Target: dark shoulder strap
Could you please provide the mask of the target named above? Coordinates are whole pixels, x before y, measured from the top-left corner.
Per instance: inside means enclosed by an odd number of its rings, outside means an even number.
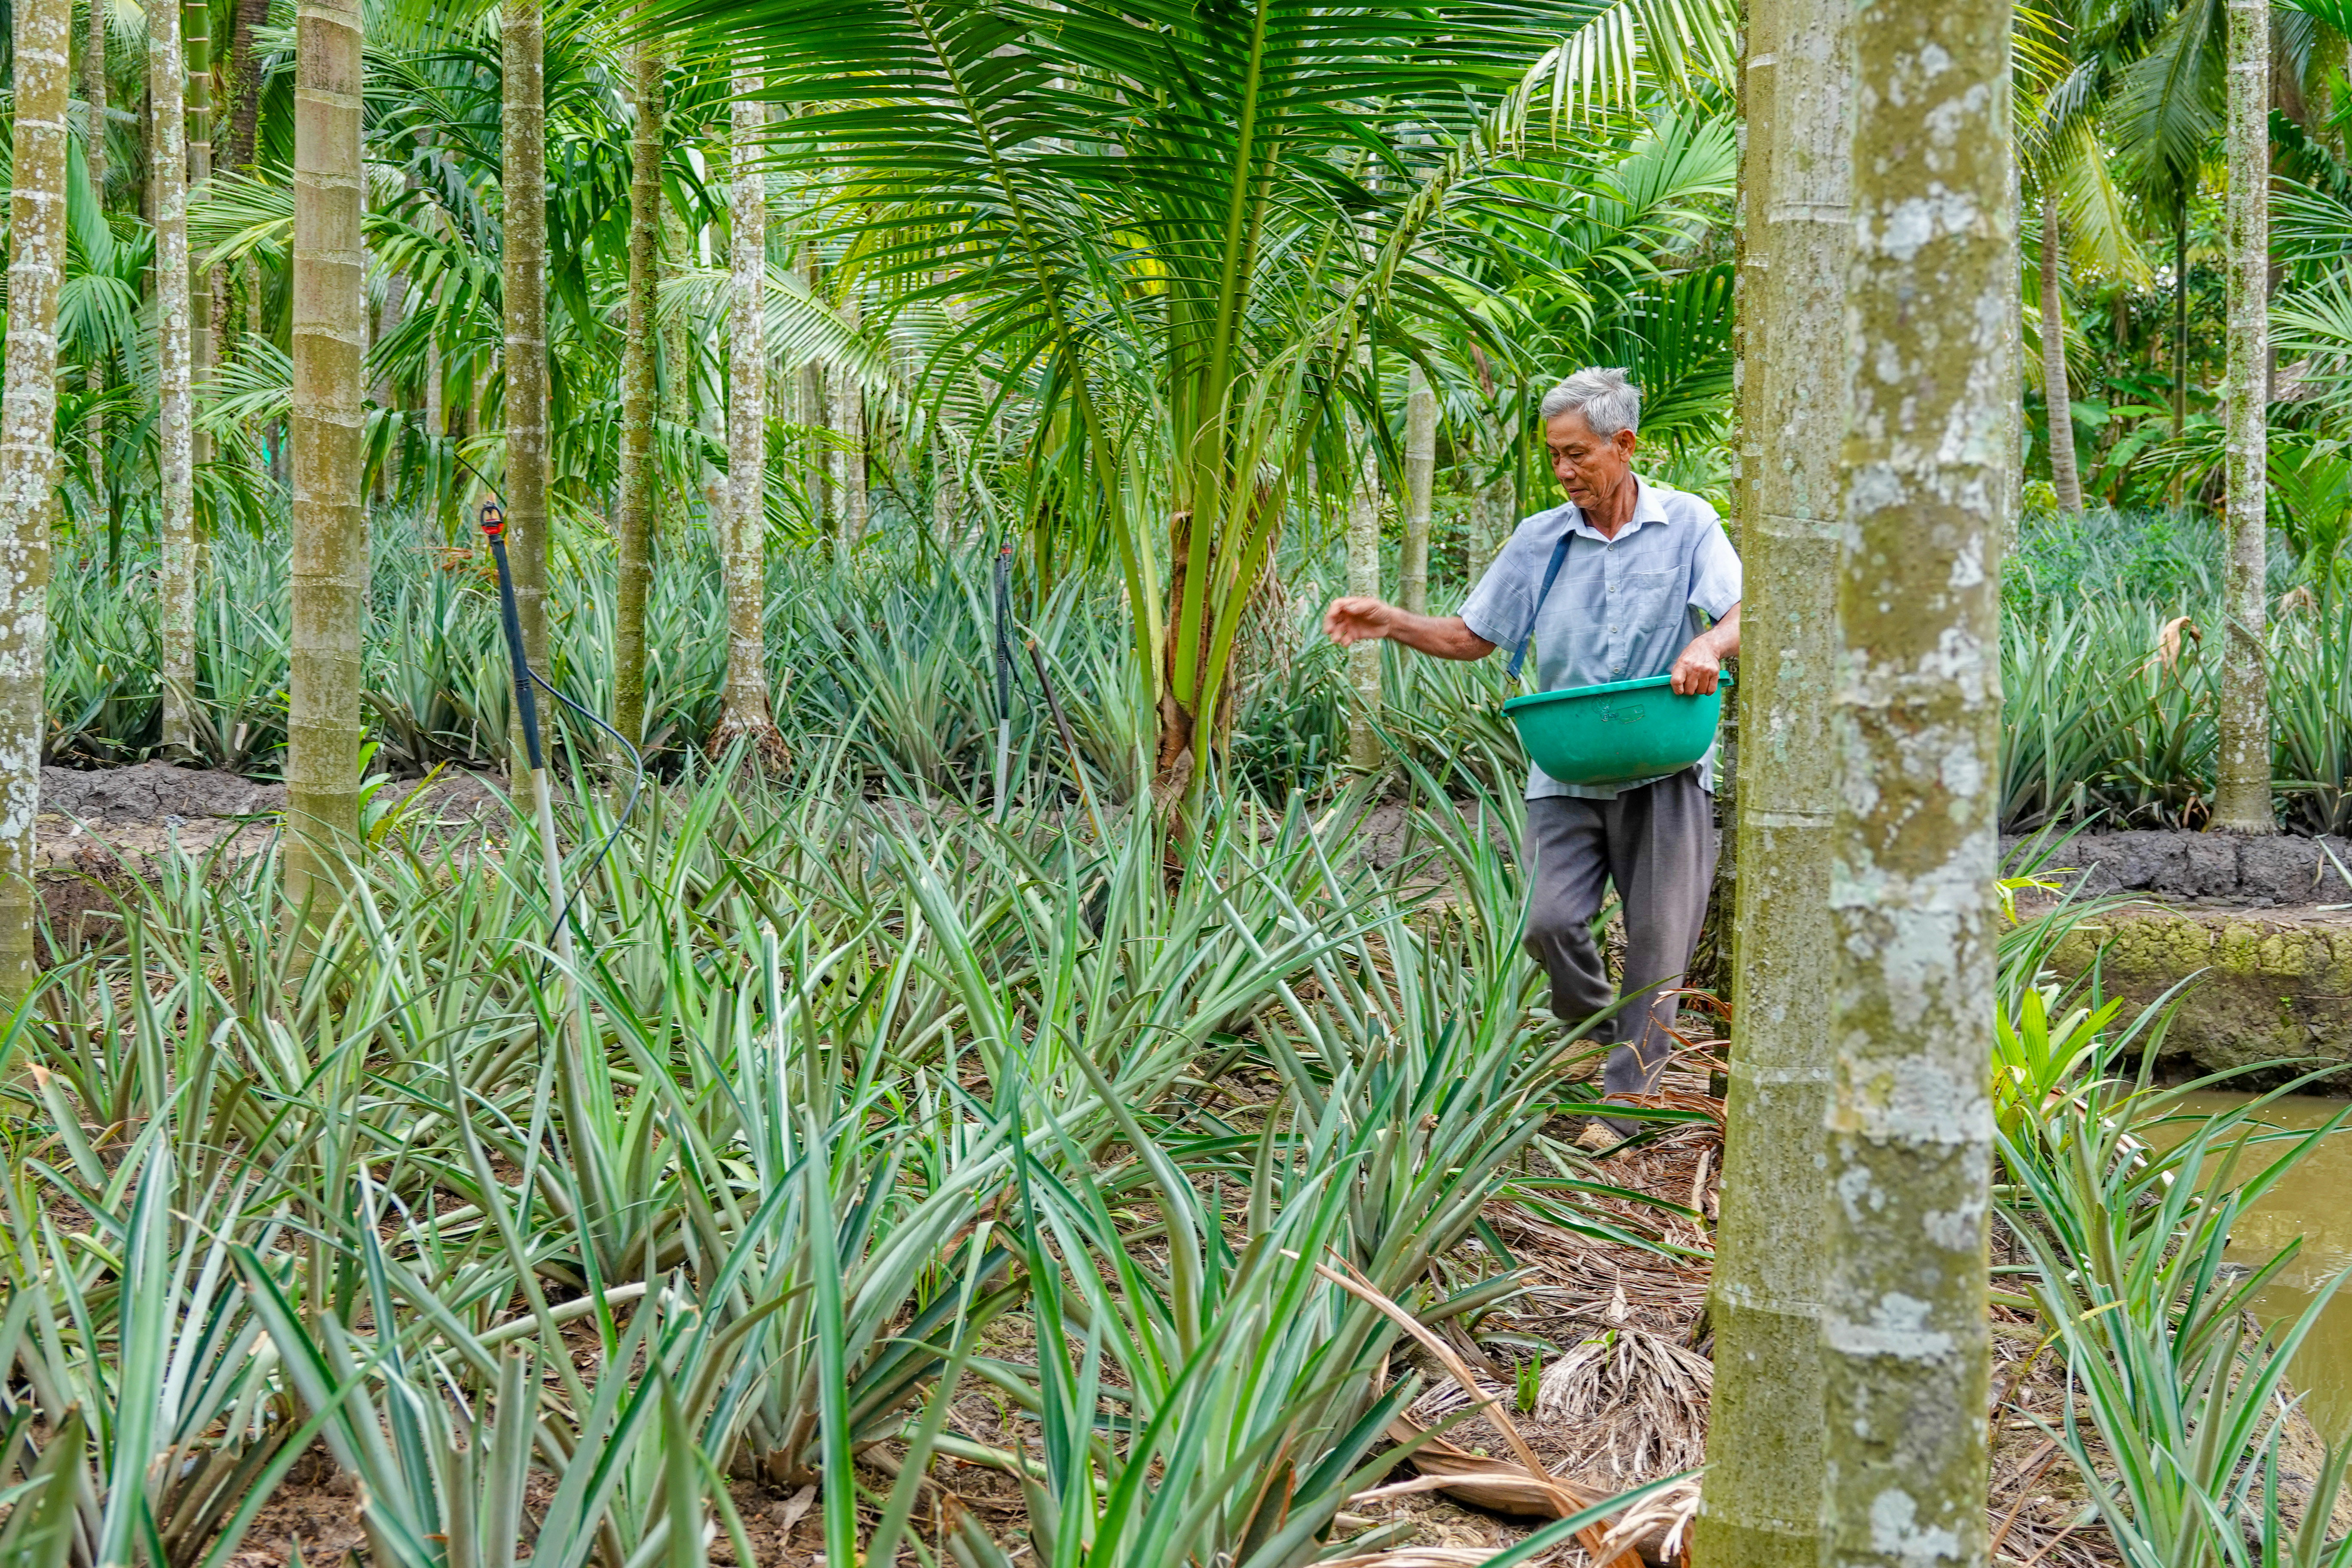
[[[1517,679],[1544,604],[1564,563],[1573,533],[1572,529],[1565,529],[1551,554],[1527,627],[1511,658],[1507,674],[1507,682],[1514,682]]]

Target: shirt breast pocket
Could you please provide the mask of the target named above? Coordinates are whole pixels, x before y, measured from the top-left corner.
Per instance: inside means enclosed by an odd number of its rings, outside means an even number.
[[[1616,624],[1621,636],[1636,642],[1679,632],[1685,622],[1684,574],[1671,570],[1626,574],[1621,580]]]

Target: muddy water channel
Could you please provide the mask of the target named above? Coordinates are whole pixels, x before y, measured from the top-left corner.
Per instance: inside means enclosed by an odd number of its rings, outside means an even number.
[[[2301,1252],[2257,1300],[2258,1313],[2271,1321],[2291,1322],[2307,1308],[2313,1294],[2352,1264],[2352,1125],[2324,1141],[2239,1223],[2231,1237],[2231,1258],[2250,1264],[2263,1263],[2300,1237]],[[2293,1363],[2291,1378],[2307,1396],[2306,1408],[2316,1428],[2331,1442],[2352,1436],[2352,1281],[2347,1281],[2330,1302]],[[2288,1097],[2273,1103],[2263,1113],[2264,1121],[2282,1128],[2313,1128],[2345,1110],[2341,1098]],[[2247,1097],[2210,1094],[2193,1097],[2182,1106],[2183,1110],[2216,1112],[2242,1103]]]

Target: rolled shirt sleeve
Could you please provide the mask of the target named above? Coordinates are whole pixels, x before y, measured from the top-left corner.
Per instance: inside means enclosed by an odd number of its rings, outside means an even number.
[[[1717,622],[1743,599],[1743,571],[1740,560],[1718,518],[1705,530],[1694,552],[1689,604]]]
[[[1563,526],[1554,509],[1528,519],[1515,531],[1473,588],[1457,613],[1475,635],[1507,651],[1528,634],[1536,608],[1534,601],[1546,557]]]

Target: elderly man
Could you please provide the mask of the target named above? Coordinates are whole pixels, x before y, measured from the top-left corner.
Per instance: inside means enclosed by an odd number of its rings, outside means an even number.
[[[1716,511],[1705,501],[1634,473],[1640,395],[1619,369],[1584,369],[1552,388],[1540,405],[1551,466],[1570,501],[1524,520],[1455,616],[1414,616],[1371,597],[1340,597],[1327,609],[1325,630],[1340,644],[1383,637],[1439,658],[1476,659],[1534,633],[1539,689],[1559,689],[1668,675],[1677,693],[1714,692],[1724,659],[1738,653],[1742,570]],[[1534,863],[1525,949],[1549,974],[1553,1014],[1575,1025],[1618,1002],[1590,931],[1610,881],[1621,897],[1626,935],[1623,1005],[1594,1033],[1613,1045],[1604,1070],[1605,1093],[1613,1099],[1653,1091],[1672,1053],[1673,996],[1696,945],[1717,858],[1712,751],[1694,766],[1668,776],[1601,787],[1563,784],[1531,768],[1527,788],[1528,847]],[[1568,546],[1548,595],[1542,591],[1548,567],[1564,535]],[[1640,1131],[1638,1121],[1609,1117],[1606,1124],[1623,1136]]]

